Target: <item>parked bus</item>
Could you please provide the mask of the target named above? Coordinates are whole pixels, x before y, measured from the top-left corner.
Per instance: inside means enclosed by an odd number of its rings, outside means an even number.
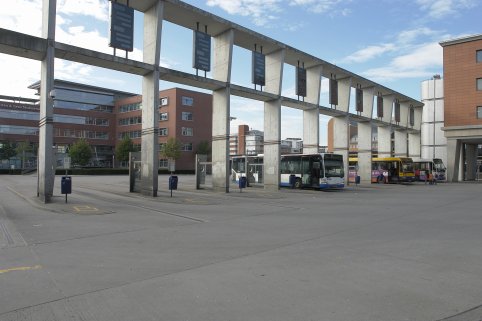
[[[343,156],[338,154],[324,153],[319,153],[315,154],[292,154],[282,155],[280,169],[281,177],[280,186],[293,186],[296,188],[310,187],[319,189],[336,188],[344,188],[344,169]]]
[[[428,180],[428,177],[426,177],[426,173],[432,174],[436,181],[446,181],[446,168],[442,160],[438,158],[428,159],[414,158],[413,163],[415,176],[415,180],[422,181]]]
[[[327,153],[318,153],[316,154],[293,154],[281,155],[280,168],[280,186],[292,186],[296,188],[301,188],[308,187],[320,189],[333,188],[344,188],[344,176],[343,155]],[[261,184],[264,182],[263,177],[263,154],[256,156],[232,156],[231,163],[232,181],[239,182],[239,177],[247,177],[248,184]]]
[[[371,182],[374,183],[385,182],[389,183],[412,182],[415,180],[415,176],[412,159],[407,157],[388,157],[380,158],[372,158]],[[355,170],[358,162],[358,158],[349,158],[349,182],[355,182],[355,178],[357,174]]]

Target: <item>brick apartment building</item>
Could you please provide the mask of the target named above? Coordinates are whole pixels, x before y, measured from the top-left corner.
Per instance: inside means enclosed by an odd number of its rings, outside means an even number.
[[[212,132],[212,95],[178,88],[175,88],[167,90],[161,91],[159,97],[159,145],[165,144],[170,137],[176,138],[181,144],[181,156],[176,162],[176,170],[194,170],[195,166],[195,155],[199,147],[202,142],[211,142]],[[115,135],[118,142],[125,136],[129,136],[140,150],[141,141],[142,121],[141,117],[142,111],[142,96],[139,95],[119,100],[115,102],[116,117],[116,131]],[[168,164],[167,159],[160,158],[160,168],[167,168]]]
[[[476,178],[476,173],[480,166],[477,162],[478,148],[482,143],[482,34],[450,40],[439,43],[443,48],[444,90],[444,125],[443,130],[447,139],[447,177],[449,181],[472,180]]]

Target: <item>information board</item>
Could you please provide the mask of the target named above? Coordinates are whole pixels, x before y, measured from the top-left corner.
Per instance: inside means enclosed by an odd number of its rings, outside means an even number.
[[[359,112],[363,112],[363,92],[361,88],[356,88],[356,111]]]
[[[265,84],[265,55],[259,52],[252,51],[252,83],[256,85],[264,86]]]
[[[397,100],[395,103],[395,122],[398,123],[400,122],[400,104]]]
[[[109,42],[109,46],[119,49],[124,50],[131,52],[133,51],[133,41],[134,19],[134,10],[131,8],[119,3],[110,1],[110,19]]]
[[[307,91],[307,84],[306,69],[305,69],[301,67],[297,67],[296,76],[296,95],[299,96],[306,97]]]
[[[194,47],[193,56],[193,68],[202,70],[206,71],[210,71],[211,57],[211,37],[209,34],[198,31],[195,30],[193,34],[193,49]]]
[[[330,94],[330,99],[329,103],[332,105],[338,105],[338,81],[335,79],[330,79],[330,84],[329,88]]]
[[[384,115],[383,110],[383,97],[381,96],[377,96],[377,117],[379,118],[383,118]]]

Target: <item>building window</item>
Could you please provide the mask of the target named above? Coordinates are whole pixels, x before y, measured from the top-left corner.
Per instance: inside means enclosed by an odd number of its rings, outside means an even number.
[[[192,112],[182,112],[182,120],[187,121],[191,121],[193,120],[193,116]]]
[[[168,113],[160,113],[160,121],[167,121],[168,119]]]
[[[182,127],[182,136],[193,136],[193,130],[192,128]]]
[[[119,111],[120,112],[122,113],[127,112],[134,111],[142,109],[142,103],[139,102],[139,103],[128,104],[120,106]]]
[[[189,97],[182,96],[181,100],[182,104],[182,105],[187,106],[192,106],[193,104],[193,98]]]
[[[160,128],[159,131],[159,136],[167,136],[168,134],[168,128]]]
[[[168,168],[168,159],[159,159],[159,168]]]
[[[476,53],[476,61],[477,63],[481,63],[482,61],[482,50],[477,50]]]
[[[482,78],[478,78],[477,81],[477,89],[478,91],[482,91]]]
[[[181,149],[183,151],[192,151],[192,143],[183,143]]]
[[[482,119],[482,106],[478,106],[476,111],[477,113],[477,117],[478,119]]]
[[[167,106],[168,104],[168,98],[166,97],[164,97],[160,99],[160,106]]]

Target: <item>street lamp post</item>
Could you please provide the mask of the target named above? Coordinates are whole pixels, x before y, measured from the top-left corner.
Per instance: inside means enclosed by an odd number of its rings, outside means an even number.
[[[431,158],[435,158],[436,157],[436,153],[435,148],[436,144],[435,139],[436,141],[436,81],[437,79],[440,80],[440,76],[441,75],[437,74],[433,76],[433,157]]]

